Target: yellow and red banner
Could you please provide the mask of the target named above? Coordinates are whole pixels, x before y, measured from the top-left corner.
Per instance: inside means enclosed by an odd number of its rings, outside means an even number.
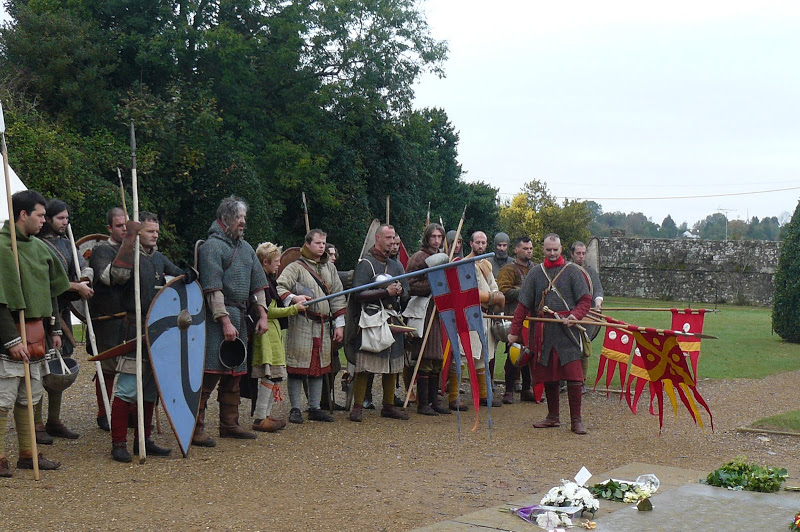
[[[694,420],[700,427],[704,426],[697,406],[698,402],[708,413],[713,431],[713,417],[707,404],[696,388],[696,381],[688,364],[677,335],[669,331],[660,332],[651,328],[638,328],[631,330],[636,342],[627,383],[626,396],[629,406],[634,413],[644,387],[649,382],[652,394],[659,403],[659,415],[660,431],[663,426],[663,392],[666,392],[671,402],[676,416],[678,409],[676,392]],[[631,399],[631,388],[634,384],[634,395]]]

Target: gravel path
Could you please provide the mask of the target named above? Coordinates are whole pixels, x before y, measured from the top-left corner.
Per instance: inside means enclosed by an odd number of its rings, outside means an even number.
[[[764,416],[800,408],[797,386],[800,372],[785,373],[761,380],[702,381],[699,388],[714,414],[715,433],[697,428],[682,405],[676,418],[669,411],[665,416],[663,434],[658,436],[658,418],[647,414],[647,394],[642,398],[637,416],[615,397],[593,392],[584,397],[584,420],[590,433],[583,437],[572,434],[568,427],[534,430],[530,423],[546,415],[546,405],[519,403],[492,410],[494,427],[490,440],[483,409],[479,431],[470,432],[475,412],[462,415],[461,442],[457,434],[455,414],[433,418],[413,414],[408,422],[380,418],[376,411],[366,411],[363,424],[348,422],[346,413],[336,412],[336,423],[307,422],[289,426],[278,434],[260,434],[257,441],[219,440],[216,449],[191,448],[188,459],[182,458],[162,411],[163,434],[155,436],[157,443],[173,447],[173,458],[149,458],[145,464],[123,465],[110,460],[110,435],[96,427],[90,365],[84,361],[77,383],[65,393],[65,423],[82,434],[81,439],[40,447],[46,456],[65,463],[59,471],[42,473],[42,480],[35,484],[29,471],[16,471],[13,479],[0,479],[4,528],[13,522],[16,530],[127,530],[131,529],[292,530],[403,530],[432,523],[548,489],[562,478],[572,477],[583,464],[597,474],[634,461],[710,471],[740,454],[764,465],[784,466],[790,471],[789,485],[800,485],[800,438],[737,433],[735,429]],[[7,444],[12,465],[16,462],[16,433],[10,426]],[[210,429],[216,434],[216,402],[209,410]],[[242,400],[242,423],[249,423],[249,401]],[[562,395],[562,419],[568,418],[566,395]],[[380,397],[378,378],[374,396]]]

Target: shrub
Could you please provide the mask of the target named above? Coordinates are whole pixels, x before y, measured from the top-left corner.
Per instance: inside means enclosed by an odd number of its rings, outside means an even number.
[[[800,202],[797,207],[786,230],[775,278],[775,293],[772,317],[772,324],[775,332],[786,341],[794,343],[800,343]]]

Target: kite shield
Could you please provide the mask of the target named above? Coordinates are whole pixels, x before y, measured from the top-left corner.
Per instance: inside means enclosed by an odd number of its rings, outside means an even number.
[[[172,280],[158,292],[151,305],[147,315],[145,335],[150,354],[153,371],[163,405],[184,457],[188,454],[199,405],[205,358],[205,318],[202,289],[196,281],[188,285],[183,282],[183,275]]]

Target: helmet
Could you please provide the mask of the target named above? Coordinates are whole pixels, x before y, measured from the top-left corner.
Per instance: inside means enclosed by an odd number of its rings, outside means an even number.
[[[532,360],[532,352],[526,347],[518,343],[513,343],[509,345],[509,351],[508,358],[515,367],[518,368],[525,366]]]
[[[509,320],[501,319],[493,319],[492,322],[492,332],[497,340],[503,342],[507,342],[507,338],[510,331],[511,326],[511,322]]]
[[[230,341],[226,340],[222,341],[219,348],[219,360],[223,367],[230,369],[234,369],[244,363],[247,357],[247,350],[243,341],[238,337]]]
[[[388,284],[393,281],[392,280],[393,276],[387,273],[382,273],[375,275],[371,282],[384,282]]]
[[[67,368],[68,373],[64,373],[61,362],[58,358],[52,359],[48,361],[48,366],[50,373],[42,378],[44,388],[50,392],[62,392],[72,385],[77,378],[79,370],[79,364],[74,358],[64,357],[62,359]]]

